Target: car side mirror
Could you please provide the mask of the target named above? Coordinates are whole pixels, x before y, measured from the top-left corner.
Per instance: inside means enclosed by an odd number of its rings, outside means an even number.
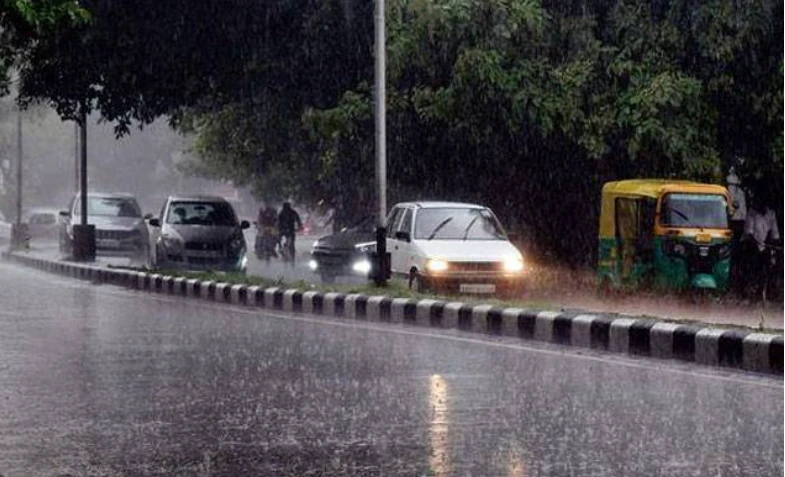
[[[395,234],[395,238],[403,241],[410,242],[411,240],[411,236],[409,232],[401,231],[397,231]]]
[[[149,221],[149,225],[153,227],[160,227],[160,220],[157,218],[150,218]]]
[[[153,214],[149,213],[147,215],[146,213],[143,217],[145,220],[149,220],[153,218]]]
[[[61,210],[60,212],[59,210],[59,215],[66,218],[70,216],[70,214],[69,212],[65,210]]]
[[[250,228],[250,223],[246,220],[242,220],[240,224],[241,229],[246,229]]]

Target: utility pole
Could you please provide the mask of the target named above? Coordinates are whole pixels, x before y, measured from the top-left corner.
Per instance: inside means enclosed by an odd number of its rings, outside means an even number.
[[[74,121],[74,193],[78,192],[80,189],[80,140],[79,141],[80,133],[79,121]]]
[[[25,228],[22,223],[22,204],[23,182],[23,137],[22,114],[21,107],[17,106],[17,150],[16,173],[16,220],[12,227],[12,238],[11,243],[12,249],[25,248],[27,245],[27,234]]]
[[[377,196],[376,262],[372,275],[374,282],[379,286],[385,285],[388,278],[389,261],[386,249],[386,239],[385,218],[387,210],[386,195],[386,51],[385,28],[385,0],[375,0],[375,108],[375,148],[376,164],[375,173]]]
[[[72,224],[73,238],[73,259],[76,261],[94,261],[96,256],[95,225],[88,225],[87,170],[87,109],[86,105],[82,105],[82,109],[80,117],[80,179],[80,224]]]
[[[21,108],[17,107],[17,178],[16,223],[17,227],[21,227],[22,219],[22,192],[23,170],[23,138],[22,115]]]
[[[87,118],[86,113],[83,109],[81,118],[80,141],[80,174],[81,178],[80,185],[80,202],[81,208],[80,213],[82,226],[87,226],[88,222],[87,211],[88,211],[87,202],[87,159],[86,122]]]
[[[386,199],[386,50],[385,27],[385,0],[376,0],[375,17],[375,125],[376,180],[378,208],[377,223],[380,227],[384,226],[385,217],[387,212]]]

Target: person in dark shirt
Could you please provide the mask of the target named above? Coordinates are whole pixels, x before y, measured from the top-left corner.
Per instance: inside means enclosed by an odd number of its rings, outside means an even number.
[[[278,216],[278,228],[281,239],[286,239],[284,246],[288,248],[289,258],[293,261],[295,253],[295,236],[296,232],[302,229],[302,223],[299,215],[291,206],[290,202],[284,202],[281,210]]]

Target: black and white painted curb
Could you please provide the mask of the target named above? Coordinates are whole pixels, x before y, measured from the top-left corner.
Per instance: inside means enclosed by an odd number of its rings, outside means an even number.
[[[419,300],[355,294],[331,293],[240,285],[116,269],[103,268],[81,264],[49,260],[18,254],[3,253],[5,259],[47,271],[76,278],[117,285],[139,290],[176,295],[232,304],[361,320],[440,328],[450,328],[493,335],[508,336],[619,353],[665,359],[675,359],[713,366],[734,368],[783,375],[783,336],[779,334],[758,333],[740,329],[721,329],[599,314],[582,314],[477,305],[428,299]]]

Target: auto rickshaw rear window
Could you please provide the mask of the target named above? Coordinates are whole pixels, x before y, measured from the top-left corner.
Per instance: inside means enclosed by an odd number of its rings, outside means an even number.
[[[662,199],[661,222],[663,226],[672,227],[701,228],[728,228],[728,208],[725,196],[713,194],[669,193]]]

